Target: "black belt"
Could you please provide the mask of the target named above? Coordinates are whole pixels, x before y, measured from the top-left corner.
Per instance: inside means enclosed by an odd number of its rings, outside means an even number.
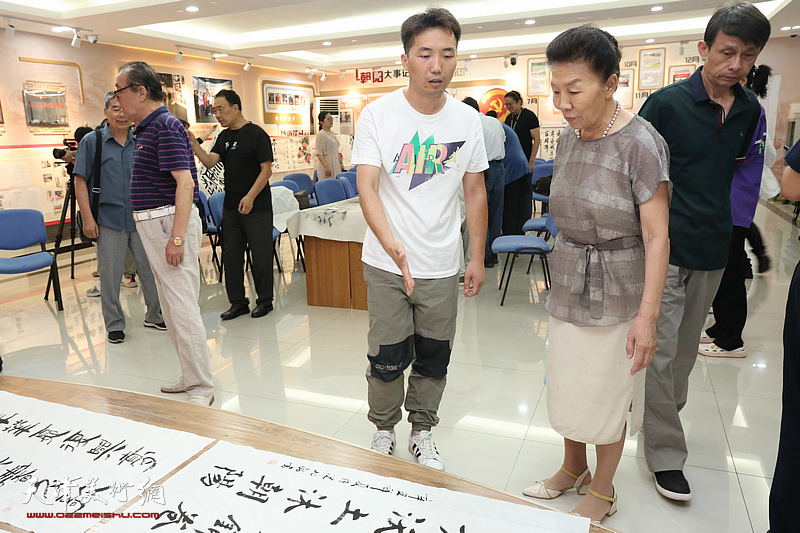
[[[499,160],[495,160],[489,161],[489,164],[502,164],[503,160],[501,159]]]

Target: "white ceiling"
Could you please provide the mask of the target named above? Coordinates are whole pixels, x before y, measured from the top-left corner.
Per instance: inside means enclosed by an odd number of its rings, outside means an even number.
[[[250,57],[253,64],[298,71],[310,67],[331,72],[347,69],[393,65],[402,52],[398,26],[410,15],[424,9],[426,4],[413,0],[391,0],[365,8],[363,0],[296,0],[290,3],[271,0],[0,0],[0,14],[36,21],[87,29],[80,34],[98,34],[100,42],[176,52],[176,45],[182,45],[184,54],[209,58],[211,52],[227,53],[243,63]],[[442,2],[438,4],[451,10],[461,23],[463,32],[459,48],[460,56],[497,57],[514,52],[521,54],[541,52],[555,35],[572,26],[590,23],[608,30],[624,45],[641,45],[650,37],[657,43],[698,40],[714,8],[725,0],[668,0],[660,2],[644,0],[558,0],[533,0],[523,1],[473,0],[464,2]],[[785,26],[800,26],[800,0],[773,0],[756,3],[772,21],[773,37],[786,36],[796,30],[780,30]],[[21,20],[10,20],[18,31],[52,34],[49,26]],[[192,13],[185,9],[195,5],[199,11]],[[652,6],[662,6],[662,11],[652,12]],[[61,34],[72,39],[72,32]]]

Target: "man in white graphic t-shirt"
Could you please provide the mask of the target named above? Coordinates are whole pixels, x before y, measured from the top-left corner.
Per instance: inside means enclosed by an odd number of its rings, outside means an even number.
[[[368,337],[368,418],[377,428],[371,448],[391,455],[396,441],[394,426],[400,421],[403,402],[412,426],[408,447],[420,464],[440,470],[444,468],[430,431],[439,421],[437,413],[444,389],[456,323],[461,222],[458,192],[463,185],[470,241],[484,243],[487,225],[487,207],[483,173],[488,167],[479,115],[445,93],[456,67],[460,25],[450,12],[441,8],[430,8],[407,19],[400,28],[405,53],[400,57],[409,74],[409,85],[372,102],[363,111],[358,122],[351,162],[356,165],[360,203],[369,227],[363,245],[364,276],[368,289],[369,330]],[[476,296],[484,284],[483,248],[475,245],[465,273],[464,296]],[[411,365],[407,394],[404,389],[404,371]]]

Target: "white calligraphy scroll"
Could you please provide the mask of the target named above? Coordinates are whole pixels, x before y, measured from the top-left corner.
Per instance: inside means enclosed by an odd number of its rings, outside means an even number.
[[[100,517],[74,518],[74,513],[114,513],[126,502],[141,494],[158,506],[157,499],[167,504],[166,495],[154,483],[210,444],[214,440],[189,433],[166,429],[117,417],[42,401],[0,391],[0,520],[28,531],[62,533],[81,532],[100,521]],[[139,526],[138,531],[149,530],[151,520],[130,519]],[[57,516],[73,512],[73,517]]]
[[[141,507],[141,511],[161,513],[146,530],[143,521],[115,519],[100,529],[99,533],[141,533],[145,531],[164,533],[181,531],[265,533],[269,532],[364,533],[414,532],[419,533],[468,533],[494,531],[509,533],[587,533],[590,520],[553,511],[542,510],[359,471],[257,450],[248,447],[219,442],[167,481],[163,488],[167,499],[166,508],[150,501]]]

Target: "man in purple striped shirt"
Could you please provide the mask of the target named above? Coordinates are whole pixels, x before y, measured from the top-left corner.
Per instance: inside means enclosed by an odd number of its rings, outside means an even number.
[[[205,329],[198,302],[200,281],[198,257],[203,230],[195,203],[199,198],[195,163],[187,134],[180,121],[171,115],[163,103],[165,96],[158,76],[150,66],[140,60],[123,65],[117,77],[115,93],[127,117],[138,125],[130,191],[136,225],[157,284],[164,319],[180,361],[182,376],[177,382],[161,386],[161,391],[169,393],[187,392],[191,403],[209,406],[214,401],[214,388]]]

